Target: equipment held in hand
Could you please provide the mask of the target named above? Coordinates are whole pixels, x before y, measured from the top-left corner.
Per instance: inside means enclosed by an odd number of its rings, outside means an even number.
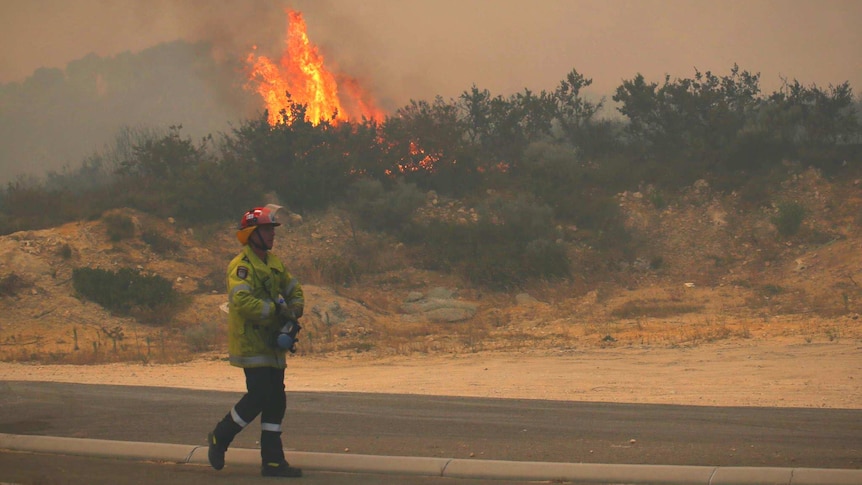
[[[292,318],[282,317],[283,325],[278,334],[276,341],[279,348],[289,351],[294,354],[296,350],[295,346],[298,341],[297,335],[301,328],[297,320]]]
[[[295,346],[298,341],[297,335],[301,328],[297,319],[299,317],[294,310],[288,307],[283,297],[279,296],[276,303],[277,307],[277,313],[282,326],[276,337],[276,343],[278,348],[295,353],[296,349]]]

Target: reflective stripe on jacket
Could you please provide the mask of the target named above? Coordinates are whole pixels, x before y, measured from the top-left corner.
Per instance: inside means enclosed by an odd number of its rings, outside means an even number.
[[[268,253],[266,262],[262,261],[249,246],[244,246],[243,250],[229,264],[227,272],[227,285],[229,308],[229,346],[230,364],[242,368],[259,367],[286,368],[285,351],[278,348],[275,343],[280,326],[275,303],[281,294],[290,306],[300,307],[304,305],[303,293],[300,283],[288,273],[279,258],[272,253]]]

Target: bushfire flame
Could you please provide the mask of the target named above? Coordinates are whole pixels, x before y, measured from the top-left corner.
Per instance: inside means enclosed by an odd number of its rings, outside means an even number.
[[[366,118],[381,121],[385,115],[356,79],[339,73],[334,74],[325,67],[323,56],[307,36],[305,20],[300,12],[287,10],[287,29],[285,41],[285,49],[277,63],[266,56],[249,53],[246,60],[249,70],[247,86],[261,96],[268,111],[268,121],[272,126],[285,121],[280,113],[284,109],[288,113],[287,123],[292,123],[290,108],[292,103],[306,106],[306,119],[315,126],[324,120],[334,124],[352,119]],[[339,93],[339,83],[344,88]]]

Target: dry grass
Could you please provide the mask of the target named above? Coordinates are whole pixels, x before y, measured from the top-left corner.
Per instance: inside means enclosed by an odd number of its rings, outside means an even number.
[[[571,281],[536,281],[508,292],[493,292],[465,283],[452,275],[413,266],[421,257],[390,238],[352,231],[341,218],[326,214],[285,230],[275,247],[291,272],[305,284],[327,289],[325,298],[309,300],[309,305],[325,306],[337,298],[343,307],[352,306],[340,322],[307,313],[300,336],[299,355],[361,354],[371,356],[541,350],[554,351],[596,347],[694,347],[721,340],[759,340],[790,336],[812,343],[862,338],[862,322],[855,314],[862,311],[862,274],[859,270],[858,236],[820,247],[765,241],[756,245],[740,231],[741,239],[713,240],[725,232],[693,231],[691,225],[703,219],[701,209],[677,211],[654,241],[678,237],[677,243],[654,247],[653,253],[665,256],[660,269],[615,271],[600,254],[573,246],[576,274]],[[184,245],[190,257],[153,257],[136,250],[137,244],[107,245],[113,248],[90,252],[93,243],[107,248],[106,235],[74,224],[56,232],[64,237],[34,240],[50,265],[62,276],[81,264],[108,267],[116,260],[129,267],[141,265],[152,271],[191,283],[183,289],[195,307],[161,329],[107,316],[101,309],[73,301],[62,277],[36,278],[36,271],[0,277],[0,297],[8,310],[0,326],[0,360],[93,364],[122,361],[183,362],[207,352],[226,354],[226,325],[209,311],[224,301],[224,265],[238,250],[232,231],[219,227],[214,235],[199,233],[200,249],[193,241]],[[457,290],[457,298],[478,303],[479,313],[469,321],[454,323],[415,322],[401,314],[401,305],[410,291],[425,292],[435,287]],[[716,243],[715,256],[702,260],[701,252],[675,251],[689,259],[672,258],[669,248],[687,247],[688,242]],[[54,312],[26,310],[39,307],[46,294],[58,302]],[[524,291],[539,301],[534,304],[517,304],[516,295]],[[110,331],[122,324],[123,338],[111,338]],[[108,331],[82,323],[102,321]],[[796,257],[806,261],[806,270],[797,270]],[[75,318],[59,314],[68,308]],[[708,278],[704,272],[719,268]]]
[[[656,300],[633,300],[624,303],[611,311],[611,316],[623,319],[646,318],[666,318],[678,315],[692,313],[696,313],[700,312],[704,309],[703,305],[681,303]]]
[[[0,346],[0,361],[87,365],[117,362],[168,363],[188,362],[196,356],[180,331],[168,329],[146,333],[136,330],[129,331],[123,328],[113,327],[98,328],[90,327],[84,328],[72,327],[67,334],[54,335],[52,340],[43,335],[20,336],[16,338],[8,338]]]
[[[313,356],[367,354],[379,357],[469,353],[492,351],[517,352],[554,349],[644,347],[668,348],[681,347],[691,348],[724,340],[742,340],[797,336],[810,343],[862,338],[860,322],[849,317],[838,319],[817,319],[802,315],[743,318],[720,315],[686,314],[674,318],[600,319],[547,319],[499,321],[491,313],[478,316],[471,322],[451,323],[409,322],[397,317],[378,320],[365,327],[351,328],[339,325],[308,324],[301,334],[297,355]],[[34,333],[9,336],[0,345],[0,361],[9,361],[66,364],[98,364],[118,362],[169,363],[187,362],[206,352],[226,353],[227,339],[224,325],[201,324],[182,328],[165,329],[123,328],[120,339],[114,328],[76,327],[63,334],[48,336]]]

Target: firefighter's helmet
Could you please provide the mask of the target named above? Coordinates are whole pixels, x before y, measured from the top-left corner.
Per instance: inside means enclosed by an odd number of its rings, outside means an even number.
[[[255,208],[246,212],[243,216],[240,222],[237,237],[240,243],[244,245],[248,243],[248,239],[253,231],[259,226],[268,224],[275,226],[281,225],[276,218],[276,212],[282,207],[271,205]]]

